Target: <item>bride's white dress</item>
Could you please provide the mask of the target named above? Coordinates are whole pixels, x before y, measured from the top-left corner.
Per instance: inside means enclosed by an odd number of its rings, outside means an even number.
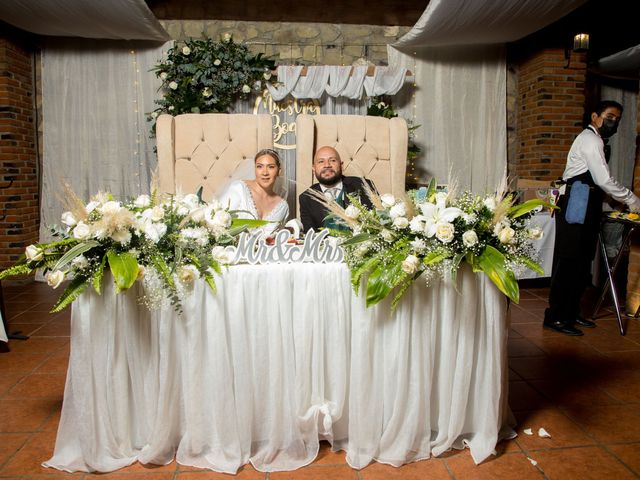
[[[285,221],[289,215],[289,208],[287,202],[283,199],[265,216],[261,218],[259,216],[249,188],[245,181],[238,180],[231,183],[227,189],[221,195],[219,200],[224,207],[229,207],[229,210],[239,210],[236,217],[246,219],[260,219],[275,222],[260,228],[264,233],[268,235],[277,227],[278,223]]]

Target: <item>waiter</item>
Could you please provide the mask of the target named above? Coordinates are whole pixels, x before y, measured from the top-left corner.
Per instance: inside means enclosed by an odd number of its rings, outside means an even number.
[[[565,193],[560,196],[558,204],[560,209],[556,217],[556,232],[549,305],[545,312],[544,327],[566,335],[579,336],[584,334],[576,325],[589,328],[595,327],[595,323],[580,316],[580,300],[585,290],[591,283],[590,277],[591,263],[594,256],[605,194],[620,202],[625,203],[631,211],[640,211],[640,199],[627,188],[621,185],[611,177],[608,165],[608,152],[605,156],[605,141],[616,132],[623,110],[622,104],[612,101],[600,101],[590,115],[590,124],[575,139],[568,154],[566,167],[562,177],[566,184]],[[568,223],[566,218],[567,208],[573,184],[578,181],[588,186],[588,198],[583,223]],[[576,186],[576,197],[580,188]]]

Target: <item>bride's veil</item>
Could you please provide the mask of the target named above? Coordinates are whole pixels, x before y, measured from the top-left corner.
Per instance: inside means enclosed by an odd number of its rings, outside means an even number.
[[[255,180],[255,158],[248,158],[238,163],[235,169],[229,178],[228,178],[214,191],[214,198],[219,199],[223,197],[231,185],[233,183],[239,180]],[[269,149],[269,152],[272,152],[276,154],[280,163],[280,174],[277,178],[274,187],[274,192],[286,201],[288,192],[287,181],[284,172],[284,168],[282,160],[278,154],[273,150]]]

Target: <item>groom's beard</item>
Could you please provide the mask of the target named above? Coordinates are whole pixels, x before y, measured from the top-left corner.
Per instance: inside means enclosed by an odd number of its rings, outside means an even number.
[[[339,182],[342,178],[342,172],[340,171],[333,171],[332,175],[328,177],[320,175],[321,176],[317,176],[318,183],[326,187],[331,187]]]

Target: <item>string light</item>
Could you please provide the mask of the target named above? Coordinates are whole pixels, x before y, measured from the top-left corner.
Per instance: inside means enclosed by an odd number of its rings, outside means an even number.
[[[133,152],[134,162],[138,164],[141,168],[143,164],[139,156],[141,139],[140,140],[139,118],[138,97],[140,93],[138,78],[140,71],[138,63],[136,49],[130,51],[132,57],[133,87],[133,111],[135,115],[134,124],[136,134],[136,138],[135,140],[136,146]],[[137,187],[139,192],[141,186],[140,181],[140,168],[138,170],[134,175],[137,179]]]

